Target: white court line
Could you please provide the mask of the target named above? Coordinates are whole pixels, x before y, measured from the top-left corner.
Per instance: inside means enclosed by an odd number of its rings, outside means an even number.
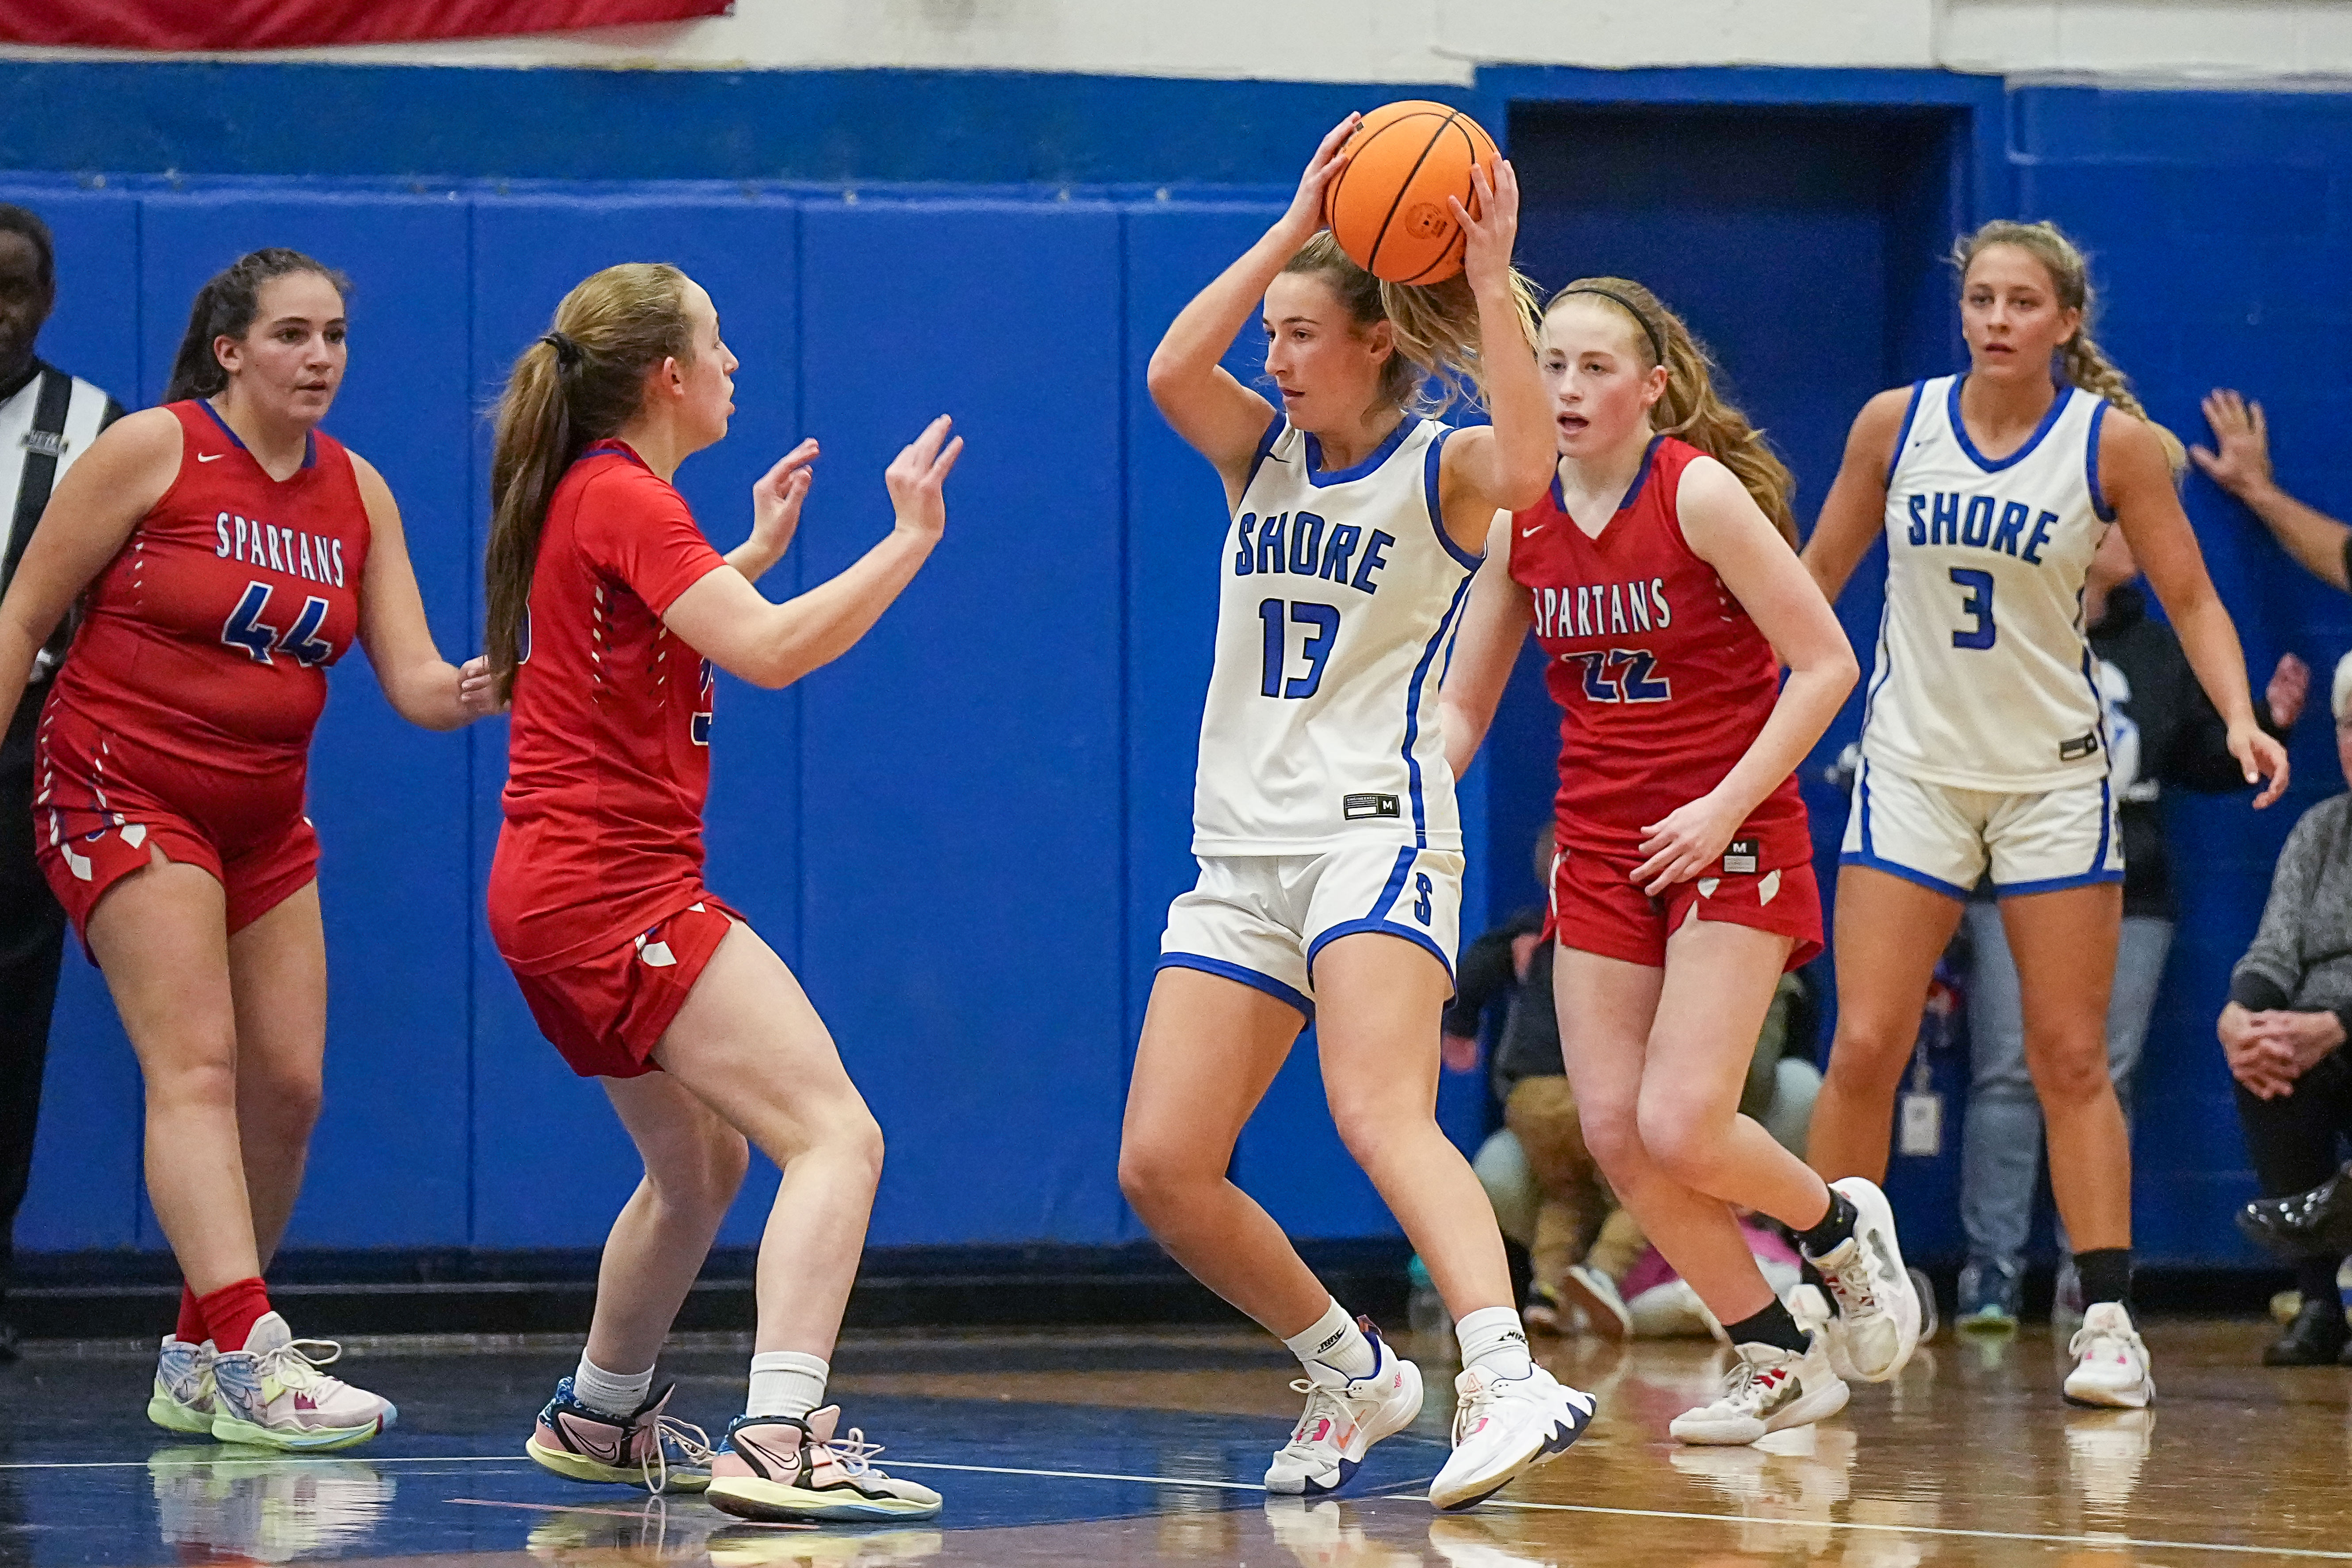
[[[2352,1562],[2352,1552],[2152,1540],[2107,1535],[2066,1535],[1917,1526],[1877,1522],[1757,1518],[1692,1511],[1653,1510],[1598,1506],[1493,1500],[1486,1506],[1526,1510],[1561,1511],[1639,1518],[1813,1529],[1821,1528],[1942,1537],[2019,1542],[2113,1549],[2117,1547],[2260,1555]]]
[[[2352,1552],[2287,1547],[2154,1540],[2109,1535],[2065,1535],[1828,1520],[1780,1520],[1695,1511],[1659,1510],[1492,1499],[1485,1507],[1536,1511],[1559,1511],[1620,1517],[1809,1529],[1827,1529],[2096,1548],[2128,1548],[2352,1562]],[[1262,1484],[1198,1479],[894,1460],[897,1468],[1095,1480],[1166,1487],[1265,1492]],[[462,1456],[362,1458],[354,1454],[348,1458],[373,1465],[491,1463],[529,1464],[525,1456]],[[146,1468],[148,1461],[0,1462],[0,1470],[68,1468]],[[1355,1497],[1318,1500],[1342,1501],[1392,1498],[1401,1489],[1427,1484],[1407,1481]],[[340,1456],[289,1456],[278,1462],[310,1463],[342,1462]],[[254,1463],[252,1458],[185,1460],[191,1466]]]

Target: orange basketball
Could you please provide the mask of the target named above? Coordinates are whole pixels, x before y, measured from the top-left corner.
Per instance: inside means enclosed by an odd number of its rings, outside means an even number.
[[[1342,150],[1348,162],[1326,189],[1326,218],[1337,242],[1353,261],[1386,282],[1430,285],[1452,278],[1463,268],[1464,237],[1446,203],[1451,195],[1475,216],[1478,210],[1469,174],[1475,163],[1491,174],[1498,153],[1492,137],[1466,113],[1433,101],[1404,100],[1367,113]]]

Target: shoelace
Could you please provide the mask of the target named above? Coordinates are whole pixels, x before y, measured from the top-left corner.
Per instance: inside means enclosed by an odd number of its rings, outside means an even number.
[[[1290,1384],[1291,1391],[1307,1394],[1308,1402],[1286,1447],[1305,1450],[1312,1442],[1307,1436],[1318,1418],[1337,1420],[1344,1416],[1345,1412],[1338,1397],[1331,1390],[1307,1378],[1294,1379]]]
[[[338,1342],[315,1339],[295,1339],[264,1354],[264,1372],[276,1375],[283,1386],[318,1389],[331,1384],[335,1390],[350,1386],[320,1370],[339,1361],[343,1350]],[[288,1372],[296,1371],[300,1375],[289,1379]]]
[[[2129,1347],[2135,1335],[2117,1333],[2103,1326],[2095,1328],[2087,1322],[2075,1331],[2069,1342],[2068,1353],[2080,1361],[2088,1350],[2098,1348],[2099,1341],[2108,1342],[2115,1347],[2117,1355]]]
[[[682,1419],[667,1415],[658,1417],[655,1425],[655,1438],[650,1455],[640,1459],[640,1473],[649,1493],[657,1498],[666,1491],[670,1465],[666,1449],[674,1445],[678,1450],[682,1467],[708,1468],[717,1457],[704,1428]]]
[[[852,1427],[845,1437],[838,1436],[822,1444],[813,1445],[823,1448],[848,1475],[855,1477],[866,1475],[871,1470],[873,1459],[886,1450],[883,1445],[866,1441],[861,1428]]]
[[[1877,1304],[1870,1281],[1871,1270],[1867,1247],[1861,1237],[1856,1236],[1854,1255],[1848,1262],[1824,1279],[1838,1297],[1845,1317],[1874,1310]]]
[[[1499,1380],[1482,1375],[1475,1384],[1471,1393],[1458,1401],[1453,1425],[1452,1440],[1457,1447],[1463,1441],[1465,1432],[1486,1414],[1488,1407],[1500,1402]]]
[[[1783,1367],[1760,1368],[1743,1358],[1737,1358],[1725,1375],[1723,1402],[1736,1404],[1751,1399],[1759,1404],[1770,1394],[1772,1379],[1786,1374]]]

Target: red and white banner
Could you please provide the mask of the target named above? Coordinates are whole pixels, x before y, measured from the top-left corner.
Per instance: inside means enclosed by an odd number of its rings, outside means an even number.
[[[0,0],[0,41],[23,44],[126,48],[163,52],[262,49],[493,37],[681,20],[726,13],[730,0]]]

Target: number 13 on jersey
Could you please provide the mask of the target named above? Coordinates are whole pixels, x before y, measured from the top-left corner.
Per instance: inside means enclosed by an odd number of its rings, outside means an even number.
[[[1257,607],[1264,629],[1264,652],[1260,694],[1267,698],[1304,699],[1315,696],[1332,650],[1341,616],[1336,606],[1314,602],[1289,602],[1269,597]],[[1290,676],[1289,625],[1304,628],[1307,633],[1300,651],[1307,664],[1303,673]]]

